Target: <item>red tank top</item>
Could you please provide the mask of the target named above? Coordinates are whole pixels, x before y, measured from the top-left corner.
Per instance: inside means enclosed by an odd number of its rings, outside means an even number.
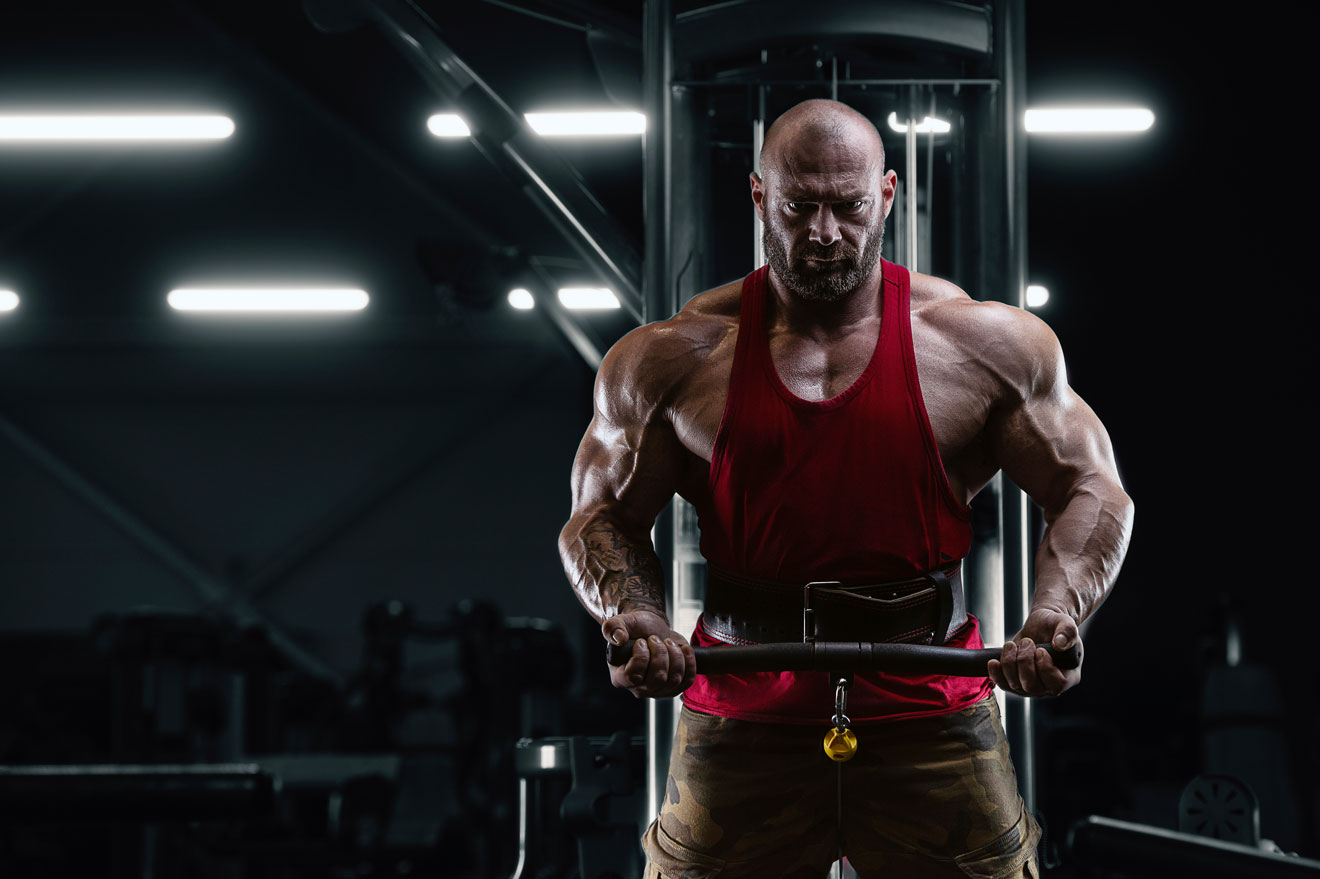
[[[743,282],[739,329],[726,404],[715,442],[706,495],[698,505],[702,554],[711,562],[733,572],[783,582],[912,578],[967,554],[971,543],[970,510],[953,496],[934,439],[919,386],[911,335],[908,269],[884,261],[881,324],[877,344],[867,367],[851,386],[833,399],[816,402],[798,398],[781,381],[769,353],[766,313],[768,267],[753,271]],[[700,675],[684,695],[685,705],[702,712],[755,721],[820,724],[833,714],[833,691],[826,672]],[[848,714],[855,723],[952,712],[977,702],[991,691],[988,679],[940,676],[905,676],[877,673],[859,675],[848,696]],[[982,645],[974,616],[948,644],[975,649]],[[696,646],[719,646],[699,621],[691,641]]]

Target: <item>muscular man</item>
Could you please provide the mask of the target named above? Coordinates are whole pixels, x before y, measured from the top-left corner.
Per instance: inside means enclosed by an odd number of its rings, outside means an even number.
[[[1018,308],[974,300],[951,283],[886,262],[879,253],[897,176],[886,169],[880,135],[864,116],[837,102],[812,100],[790,109],[769,129],[750,194],[764,225],[768,267],[696,297],[675,317],[635,329],[612,348],[598,373],[594,415],[573,465],[573,512],[560,537],[561,557],[578,596],[614,644],[637,639],[630,661],[609,671],[614,684],[642,697],[684,696],[663,810],[644,837],[649,877],[821,877],[841,852],[862,876],[1035,876],[1039,829],[1019,798],[990,683],[1019,696],[1055,696],[1079,682],[1080,670],[1061,671],[1038,644],[1065,648],[1079,640],[1078,625],[1100,605],[1118,573],[1134,517],[1101,422],[1067,385],[1061,348],[1046,324]],[[648,533],[674,492],[696,506],[711,579],[706,611],[691,638],[697,646],[779,640],[778,597],[794,595],[800,632],[802,586],[809,581],[948,583],[971,544],[968,502],[1001,469],[1043,508],[1047,527],[1035,560],[1036,591],[1028,619],[981,678],[858,674],[848,705],[861,745],[852,762],[832,764],[820,750],[834,691],[825,673],[698,676],[692,647],[665,614],[663,576]],[[874,640],[922,640],[969,648],[982,647],[976,621],[958,605],[918,631],[878,633]]]

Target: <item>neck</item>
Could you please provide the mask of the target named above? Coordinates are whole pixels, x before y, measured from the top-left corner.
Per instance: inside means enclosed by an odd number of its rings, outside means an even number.
[[[875,268],[858,286],[838,300],[824,301],[805,299],[785,285],[772,268],[768,272],[768,281],[772,294],[768,301],[769,320],[772,325],[779,325],[797,334],[825,338],[845,333],[859,324],[879,319],[881,312],[880,290],[883,274],[883,261],[877,261]]]

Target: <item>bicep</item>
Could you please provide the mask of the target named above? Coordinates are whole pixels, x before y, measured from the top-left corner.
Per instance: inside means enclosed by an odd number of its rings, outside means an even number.
[[[1095,479],[1118,482],[1117,470],[1109,437],[1103,425],[1087,404],[1070,389],[1064,388],[1064,392],[1049,400],[1026,401],[1005,419],[996,441],[998,462],[1005,473],[1049,513],[1062,507],[1078,486]]]

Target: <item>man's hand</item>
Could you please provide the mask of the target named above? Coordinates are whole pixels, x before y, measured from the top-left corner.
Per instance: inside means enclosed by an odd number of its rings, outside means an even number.
[[[1061,670],[1055,665],[1044,645],[1051,645],[1057,650],[1066,650],[1076,642],[1080,656],[1082,646],[1076,621],[1067,614],[1042,609],[1032,611],[1018,634],[1003,647],[1000,658],[988,661],[989,678],[999,688],[1018,695],[1037,697],[1058,695],[1080,682],[1081,669]]]
[[[615,687],[626,688],[637,698],[661,698],[675,696],[694,682],[696,671],[695,655],[687,640],[674,631],[665,617],[654,612],[637,611],[617,614],[606,619],[602,625],[602,632],[607,640],[616,645],[635,640],[632,657],[622,666],[610,666],[611,681]]]

